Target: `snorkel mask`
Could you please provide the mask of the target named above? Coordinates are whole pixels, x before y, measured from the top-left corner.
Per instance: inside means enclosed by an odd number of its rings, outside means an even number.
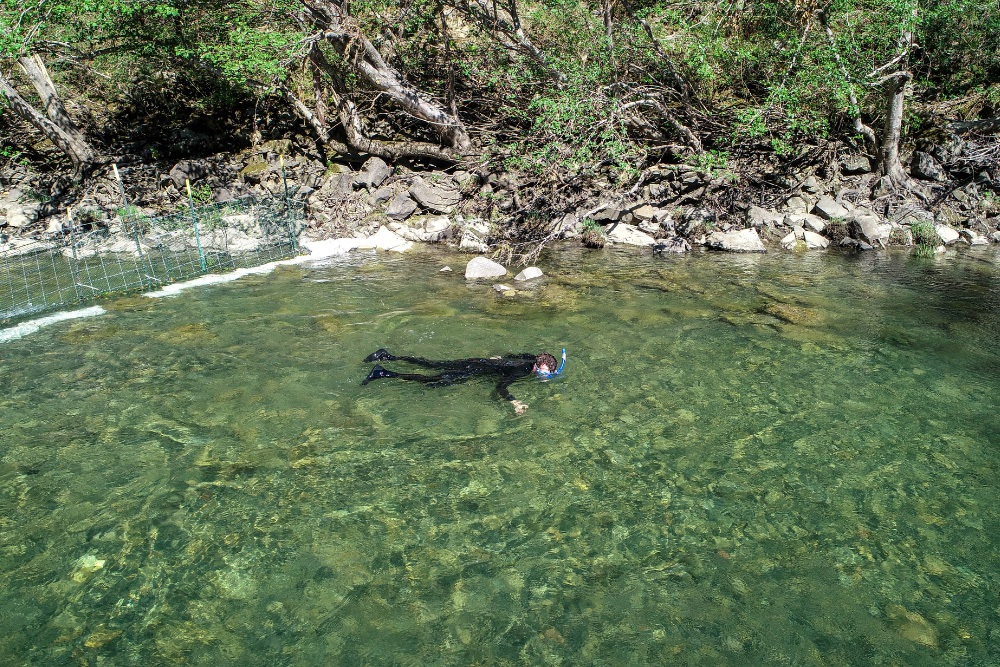
[[[551,379],[562,373],[566,362],[566,350],[562,348],[562,355],[560,363],[557,369],[553,372],[548,372],[540,370],[535,371],[538,376],[542,379]]]

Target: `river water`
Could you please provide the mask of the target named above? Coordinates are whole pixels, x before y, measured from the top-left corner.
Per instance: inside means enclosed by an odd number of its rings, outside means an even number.
[[[1000,411],[1000,259],[989,251],[925,259],[898,253],[651,256],[637,251],[587,251],[568,246],[541,258],[546,277],[511,297],[462,279],[466,257],[425,248],[404,256],[361,252],[160,298],[133,296],[105,300],[101,316],[59,322],[0,346],[0,651],[14,665],[1000,665]],[[531,407],[519,418],[486,381],[436,389],[398,381],[359,385],[371,367],[360,360],[380,346],[399,354],[448,358],[567,348],[567,371],[555,381],[518,381],[511,391]]]

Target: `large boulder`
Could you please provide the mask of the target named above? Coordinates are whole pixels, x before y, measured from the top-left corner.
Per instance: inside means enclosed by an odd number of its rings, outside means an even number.
[[[606,205],[590,215],[589,219],[600,224],[609,223],[615,223],[621,220],[628,212],[624,209],[620,207],[612,205]]]
[[[655,239],[651,236],[639,230],[633,225],[618,223],[605,230],[607,237],[610,242],[628,245],[645,246],[651,246],[655,244]]]
[[[473,231],[469,229],[463,229],[462,234],[460,238],[458,250],[465,253],[480,253],[488,251],[489,245]]]
[[[824,249],[828,247],[830,243],[830,240],[810,230],[803,230],[803,240],[809,249]]]
[[[813,204],[808,195],[795,195],[788,198],[784,204],[784,208],[787,212],[794,213],[806,213],[812,208]]]
[[[373,204],[380,204],[391,200],[395,194],[392,188],[388,186],[378,187],[372,194],[371,197]]]
[[[830,197],[821,197],[814,206],[812,212],[827,221],[837,219],[845,220],[849,217],[850,211],[844,206]]]
[[[352,182],[352,186],[356,189],[363,187],[370,191],[381,185],[391,173],[391,168],[385,161],[378,157],[370,157],[364,164],[361,170],[353,176]]]
[[[482,256],[478,256],[473,258],[467,265],[465,273],[465,279],[470,280],[499,277],[507,274],[507,270],[501,265],[494,261]]]
[[[574,214],[567,214],[555,222],[554,231],[560,238],[567,238],[579,234],[581,226],[580,218]]]
[[[989,239],[985,236],[972,229],[963,229],[959,232],[962,239],[967,243],[974,246],[979,245],[989,245]]]
[[[458,189],[441,185],[432,185],[427,183],[420,177],[415,177],[409,190],[410,196],[424,208],[434,212],[444,214],[451,213],[462,197]]]
[[[775,226],[781,224],[783,220],[782,214],[775,211],[768,210],[752,204],[747,214],[747,220],[751,227],[758,228],[766,226]]]
[[[463,222],[459,246],[459,252],[482,253],[487,251],[489,246],[486,241],[489,235],[489,225],[485,221],[474,219]]]
[[[658,210],[646,203],[637,206],[631,209],[632,216],[634,221],[641,222],[652,221]]]
[[[394,220],[404,220],[415,212],[417,205],[406,193],[399,193],[390,200],[385,212],[386,216]]]
[[[407,240],[418,242],[438,242],[449,238],[452,234],[454,229],[450,219],[446,216],[433,216],[433,217],[414,219],[410,225],[396,222],[389,223],[387,227],[391,230]]]
[[[798,226],[804,229],[809,229],[817,233],[821,232],[825,229],[826,225],[825,221],[820,216],[806,213],[796,213],[792,214],[787,214],[784,218],[784,223],[789,226],[794,227]]]
[[[682,237],[675,236],[659,241],[652,248],[654,254],[673,253],[683,253],[691,251],[691,246],[689,242]]]
[[[532,266],[526,268],[515,276],[514,280],[521,282],[534,279],[543,276],[543,272],[538,267]]]
[[[960,233],[954,229],[946,225],[940,224],[935,225],[935,230],[944,245],[951,245],[958,241],[960,237]]]
[[[350,173],[333,173],[325,178],[317,193],[321,197],[330,197],[336,199],[342,199],[350,195],[353,191],[353,175]]]
[[[207,164],[197,161],[182,160],[175,164],[169,172],[168,177],[178,190],[184,188],[186,179],[192,182],[210,175],[211,170]],[[263,174],[270,170],[270,166],[264,159],[259,159],[246,166],[244,170],[252,175]]]
[[[749,228],[740,230],[725,232],[712,232],[706,240],[705,245],[712,249],[734,252],[767,252],[756,230]]]
[[[920,151],[915,151],[912,157],[910,167],[910,172],[914,177],[926,180],[937,181],[943,181],[947,180],[947,176],[943,168],[933,156],[928,153]]]
[[[386,227],[382,226],[375,234],[361,242],[357,247],[360,249],[371,249],[401,252],[408,250],[413,247],[413,243],[403,238]]]
[[[857,175],[869,173],[872,171],[871,161],[865,156],[861,155],[849,155],[842,158],[840,162],[840,169],[843,174],[848,175]]]
[[[36,201],[18,201],[14,202],[9,201],[5,202],[0,202],[0,220],[4,220],[7,226],[14,228],[21,228],[29,226],[38,220],[41,208],[41,204]]]
[[[848,222],[848,226],[849,232],[853,238],[864,242],[873,247],[877,245],[883,245],[888,238],[888,234],[881,223],[880,219],[876,215],[861,213],[852,216]]]

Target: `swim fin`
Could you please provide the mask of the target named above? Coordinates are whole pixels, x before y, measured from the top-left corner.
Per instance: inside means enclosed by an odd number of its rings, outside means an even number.
[[[361,384],[365,385],[374,380],[384,378],[393,378],[398,376],[396,372],[389,371],[377,364]]]
[[[390,354],[388,351],[383,348],[381,348],[368,356],[362,361],[371,363],[370,362],[386,360],[390,361],[395,359],[394,355]]]

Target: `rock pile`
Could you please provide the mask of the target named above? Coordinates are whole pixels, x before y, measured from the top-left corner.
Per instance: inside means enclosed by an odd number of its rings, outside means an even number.
[[[763,207],[726,199],[739,177],[678,165],[657,165],[645,171],[641,186],[626,194],[615,193],[610,184],[583,198],[580,207],[552,220],[550,239],[580,238],[583,232],[601,237],[595,246],[622,245],[649,248],[655,253],[687,252],[695,247],[737,252],[847,248],[865,250],[924,242],[930,232],[937,247],[1000,242],[1000,174],[995,165],[969,167],[954,142],[946,147],[922,144],[909,160],[910,172],[925,193],[906,199],[873,172],[871,162],[864,156],[844,155],[822,174],[814,170],[792,175],[761,175],[783,186],[785,195]],[[479,177],[469,172],[417,171],[376,158],[325,165],[291,139],[265,142],[241,154],[184,160],[171,165],[139,165],[120,169],[130,204],[150,214],[184,208],[188,204],[184,183],[189,180],[203,201],[224,202],[243,195],[297,197],[306,201],[309,232],[314,238],[354,237],[371,247],[401,251],[413,243],[447,243],[469,253],[487,253],[500,241],[505,213],[520,209],[516,176]],[[24,172],[7,176],[13,184],[0,194],[0,235],[62,234],[71,224],[64,211],[51,214],[44,203],[40,179]],[[95,180],[74,203],[75,219],[107,220],[119,214],[123,206],[118,185],[110,174]]]

